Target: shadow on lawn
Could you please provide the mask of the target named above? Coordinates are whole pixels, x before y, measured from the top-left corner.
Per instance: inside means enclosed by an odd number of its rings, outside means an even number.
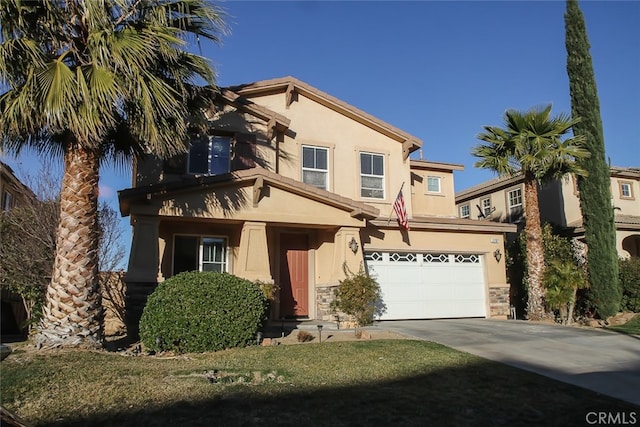
[[[79,426],[219,426],[261,425],[270,426],[388,426],[492,426],[585,425],[586,413],[603,411],[613,413],[638,414],[640,408],[617,400],[540,376],[490,362],[481,362],[456,369],[445,369],[392,381],[368,382],[340,387],[311,389],[295,385],[295,378],[291,383],[265,386],[238,385],[229,387],[211,383],[211,388],[226,387],[212,390],[212,399],[197,401],[177,401],[169,406],[138,409],[116,413],[97,413],[89,418],[60,420],[46,425],[56,427]]]

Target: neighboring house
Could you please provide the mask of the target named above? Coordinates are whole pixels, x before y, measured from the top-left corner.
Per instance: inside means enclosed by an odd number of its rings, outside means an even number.
[[[163,161],[151,156],[134,166],[133,188],[119,192],[121,214],[132,217],[133,238],[127,275],[128,320],[135,326],[147,297],[160,281],[186,270],[225,271],[252,280],[274,282],[281,288],[271,319],[298,318],[336,320],[329,307],[335,287],[345,278],[343,264],[356,273],[362,264],[379,280],[387,310],[382,319],[394,319],[503,316],[509,315],[509,288],[505,275],[503,234],[517,229],[512,225],[456,218],[453,171],[463,170],[460,165],[410,159],[410,154],[422,147],[419,139],[294,78],[288,77],[221,89],[210,110],[210,131],[193,139],[189,154]],[[393,207],[401,187],[410,231],[399,226]]]
[[[16,176],[11,167],[0,160],[0,215],[22,204],[27,203],[36,199],[35,195],[30,188],[23,184]],[[26,331],[22,326],[28,317],[20,296],[3,288],[0,294],[1,317],[1,333],[3,337],[11,335],[18,335]],[[0,234],[0,245],[2,242],[2,238]]]
[[[456,202],[459,218],[483,219],[496,222],[506,222],[519,223],[523,218],[525,201],[523,180],[521,176],[493,179],[456,193]],[[617,250],[620,257],[640,257],[640,168],[611,167],[611,192],[615,218]],[[542,220],[568,229],[574,237],[583,238],[584,228],[575,176],[568,176],[564,179],[551,182],[539,187],[539,201]]]

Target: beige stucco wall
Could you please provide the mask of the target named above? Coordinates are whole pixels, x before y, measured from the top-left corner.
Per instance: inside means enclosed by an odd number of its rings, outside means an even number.
[[[356,200],[365,202],[379,209],[381,217],[388,215],[397,194],[403,182],[409,187],[409,160],[404,161],[401,143],[346,116],[300,94],[294,102],[286,109],[285,102],[286,97],[284,93],[252,97],[253,101],[285,116],[291,120],[290,130],[295,133],[295,137],[285,135],[284,142],[280,143],[281,156],[279,174],[301,181],[302,177],[301,161],[302,145],[309,145],[329,148],[329,191]],[[365,152],[384,155],[385,179],[385,199],[360,198],[360,152]],[[408,213],[411,217],[411,200],[407,196],[405,202]]]
[[[622,177],[614,176],[611,180],[611,188],[613,199],[613,206],[620,209],[615,212],[619,214],[640,216],[640,178]],[[621,197],[620,188],[620,183],[626,183],[631,186],[632,194],[632,198],[625,198]]]
[[[411,174],[411,196],[414,216],[427,216],[456,217],[454,178],[453,172],[449,172],[437,170],[422,170],[412,169]],[[436,177],[440,178],[441,191],[439,193],[429,192],[427,189],[427,177]]]

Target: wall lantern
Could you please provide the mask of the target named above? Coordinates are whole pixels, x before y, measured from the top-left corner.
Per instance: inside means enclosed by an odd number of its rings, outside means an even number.
[[[502,254],[500,250],[501,249],[496,249],[493,253],[493,255],[497,262],[501,262],[500,261],[502,257]]]
[[[351,250],[354,254],[356,254],[358,250],[358,244],[354,237],[352,237],[352,238],[348,245]]]

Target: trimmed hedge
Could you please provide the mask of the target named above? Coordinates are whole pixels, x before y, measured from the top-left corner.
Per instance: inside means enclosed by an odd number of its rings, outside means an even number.
[[[629,258],[619,260],[619,277],[622,290],[622,302],[621,306],[622,310],[634,312],[640,312],[640,258]]]
[[[145,347],[154,351],[199,352],[221,350],[227,348],[244,346],[256,340],[256,334],[266,319],[267,302],[262,290],[252,282],[227,273],[201,272],[186,272],[177,275],[161,283],[149,297],[140,321],[140,338]]]

